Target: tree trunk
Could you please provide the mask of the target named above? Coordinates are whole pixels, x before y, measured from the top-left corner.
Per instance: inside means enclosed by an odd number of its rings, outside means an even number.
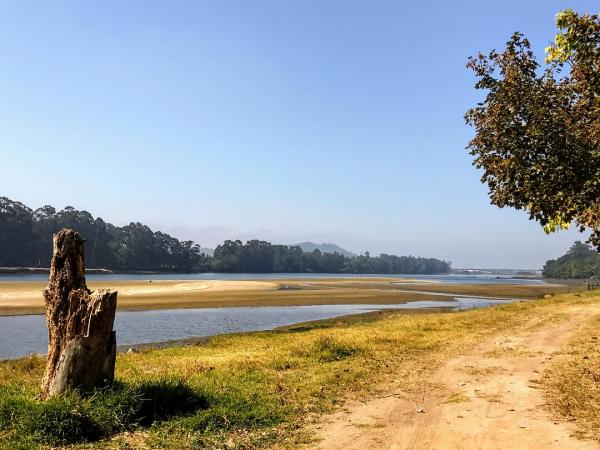
[[[44,399],[61,393],[68,389],[88,390],[92,388],[109,384],[113,381],[116,352],[116,338],[113,326],[117,300],[117,293],[104,290],[93,292],[87,288],[85,280],[84,241],[78,233],[69,229],[64,229],[53,236],[53,252],[48,286],[43,292],[46,308],[46,318],[49,336],[48,356],[46,368],[41,388],[40,398]]]

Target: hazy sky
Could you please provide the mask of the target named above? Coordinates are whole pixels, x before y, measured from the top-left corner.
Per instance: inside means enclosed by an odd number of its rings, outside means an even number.
[[[285,243],[307,240],[335,242],[355,252],[365,251],[434,256],[453,261],[454,267],[540,267],[546,259],[561,255],[578,236],[573,230],[548,237],[524,213],[493,207],[464,147],[473,132],[464,124],[463,113],[479,99],[464,63],[469,55],[502,47],[514,30],[525,32],[540,55],[554,34],[554,13],[566,7],[597,13],[598,1],[369,1],[287,0],[269,1],[45,1],[0,1],[0,194],[34,207],[71,205],[118,224],[140,221],[212,247],[221,237],[258,237]]]

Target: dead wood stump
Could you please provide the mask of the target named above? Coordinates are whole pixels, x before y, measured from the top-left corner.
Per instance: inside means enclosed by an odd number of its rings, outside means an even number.
[[[113,327],[118,293],[104,290],[93,292],[88,289],[85,280],[84,241],[78,232],[68,229],[64,229],[53,236],[53,254],[48,285],[44,292],[49,339],[47,364],[42,383],[40,398],[43,399],[60,394],[69,389],[87,390],[109,384],[113,381],[116,352],[116,337]]]

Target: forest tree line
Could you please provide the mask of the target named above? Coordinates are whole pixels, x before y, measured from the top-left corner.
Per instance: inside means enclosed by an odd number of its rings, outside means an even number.
[[[300,246],[274,245],[268,242],[256,240],[252,240],[244,244],[240,241],[227,241],[216,248],[213,256],[212,269],[216,272],[242,272],[259,273],[263,272],[284,273],[349,273],[382,274],[404,273],[409,274],[424,274],[447,273],[450,268],[450,263],[433,258],[427,258],[408,256],[399,256],[383,254],[377,257],[373,257],[367,252],[363,255],[350,257],[337,253],[323,253],[317,249],[311,252],[303,252]]]
[[[593,248],[589,245],[576,240],[567,253],[556,260],[550,260],[546,262],[543,271],[543,276],[549,278],[600,278],[600,254]]]
[[[199,245],[191,241],[181,241],[165,233],[151,230],[148,226],[133,222],[128,225],[119,227],[106,222],[99,217],[95,218],[88,212],[69,207],[59,211],[51,206],[44,206],[35,210],[5,197],[0,197],[0,267],[49,267],[52,250],[52,235],[64,227],[79,231],[86,241],[86,264],[88,268],[101,268],[119,271],[224,272],[271,273],[376,273],[387,274],[396,273],[419,274],[448,273],[451,263],[433,258],[387,255],[372,257],[368,254],[350,257],[338,253],[304,252],[299,246],[275,245],[265,241],[251,240],[244,244],[240,241],[226,241],[215,249],[213,257],[202,253]]]

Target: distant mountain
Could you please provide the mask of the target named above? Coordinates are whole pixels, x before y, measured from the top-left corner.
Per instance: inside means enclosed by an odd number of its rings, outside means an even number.
[[[332,243],[323,243],[319,244],[312,242],[302,242],[294,245],[300,246],[304,252],[311,252],[317,249],[321,251],[321,253],[338,253],[348,257],[353,257],[357,255],[349,251],[344,249],[336,244]]]

